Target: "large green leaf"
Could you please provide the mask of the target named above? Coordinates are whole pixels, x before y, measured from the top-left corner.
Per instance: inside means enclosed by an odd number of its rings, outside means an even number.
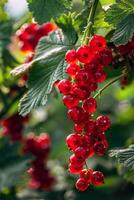
[[[55,18],[59,16],[63,13],[67,11],[68,11],[71,6],[71,0],[26,0],[28,1],[28,5],[31,12],[32,12],[35,19],[39,24],[43,24],[45,22],[50,21],[51,18]]]
[[[120,45],[128,43],[128,41],[130,41],[134,33],[134,14],[130,14],[119,23],[115,32],[114,33],[113,37],[112,37],[111,41],[114,42],[115,45]]]
[[[74,44],[76,41],[76,39],[70,43],[66,36],[60,31],[62,30],[57,30],[57,31],[51,34],[47,37],[42,38],[39,43],[36,49],[35,56],[34,60],[32,62],[25,64],[21,66],[15,70],[17,75],[17,72],[22,70],[22,71],[28,68],[33,64],[33,66],[29,74],[28,86],[29,90],[27,94],[21,99],[20,104],[20,113],[21,115],[25,115],[29,113],[32,109],[37,107],[38,106],[45,105],[47,101],[48,96],[52,90],[53,85],[56,80],[58,80],[62,79],[66,77],[65,71],[67,64],[64,58],[65,54],[68,50],[73,48]]]
[[[123,164],[126,168],[130,169],[134,169],[134,145],[129,146],[127,149],[123,149],[111,150],[110,156],[112,157],[115,156],[121,164]]]
[[[116,0],[116,3],[110,6],[110,7],[106,13],[106,15],[105,20],[110,24],[114,25],[115,27],[126,17],[130,14],[134,13],[134,1],[132,0]]]

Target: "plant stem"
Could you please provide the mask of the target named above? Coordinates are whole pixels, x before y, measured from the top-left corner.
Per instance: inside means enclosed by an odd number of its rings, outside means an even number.
[[[88,171],[89,168],[85,160],[85,165]]]
[[[113,79],[109,82],[103,87],[95,94],[94,98],[96,98],[101,95],[104,90],[117,81],[122,77],[125,76],[123,74]]]
[[[82,40],[82,44],[88,44],[89,39],[93,23],[94,23],[94,18],[97,7],[99,0],[94,0],[90,9],[90,11],[87,22],[87,25],[84,32]]]

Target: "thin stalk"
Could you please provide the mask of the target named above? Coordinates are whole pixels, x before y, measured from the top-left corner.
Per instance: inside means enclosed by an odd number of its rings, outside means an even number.
[[[88,44],[89,39],[93,23],[94,23],[94,20],[95,14],[99,0],[94,0],[94,2],[93,2],[91,7],[90,10],[89,17],[88,15],[87,25],[84,32],[82,40],[82,44]]]
[[[117,81],[122,77],[125,76],[123,74],[113,79],[109,82],[96,93],[94,97],[95,98],[99,97],[105,89],[106,89],[111,85]]]

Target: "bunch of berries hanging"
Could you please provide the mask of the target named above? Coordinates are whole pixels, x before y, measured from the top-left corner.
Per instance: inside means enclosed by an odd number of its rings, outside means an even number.
[[[68,118],[74,122],[74,132],[67,137],[66,142],[69,148],[74,154],[69,158],[69,171],[74,174],[79,174],[80,176],[76,183],[76,188],[80,191],[84,191],[88,188],[90,184],[97,185],[103,184],[104,180],[104,176],[101,172],[92,170],[86,167],[86,160],[94,155],[103,156],[108,148],[108,143],[105,135],[105,131],[110,127],[110,119],[106,116],[103,115],[96,118],[95,120],[93,117],[93,113],[96,112],[97,106],[96,100],[92,97],[92,93],[96,91],[98,86],[98,83],[102,83],[106,78],[106,74],[104,70],[104,67],[112,62],[112,52],[107,46],[106,41],[104,37],[98,35],[94,35],[90,40],[88,45],[81,46],[76,50],[72,49],[67,52],[65,58],[68,64],[65,72],[69,75],[69,79],[65,79],[58,82],[58,87],[59,91],[63,94],[63,101],[64,105],[68,108]],[[85,170],[84,166],[87,168]]]
[[[124,61],[128,60],[127,61],[129,65],[128,67],[133,73],[134,69],[134,36],[133,36],[130,42],[129,42],[125,45],[121,45],[117,47],[116,47],[115,51],[119,58],[118,59],[119,61],[120,59],[122,63],[123,62],[124,65]],[[125,71],[125,69],[123,73],[125,75],[122,78],[120,83],[121,83],[122,88],[124,88],[127,84],[128,86],[129,81],[128,77],[129,75],[128,73],[124,73]],[[118,62],[118,66],[120,66],[119,64]],[[116,60],[115,61],[116,63]]]
[[[47,133],[43,133],[38,136],[32,135],[29,136],[24,138],[23,145],[23,152],[26,154],[31,154],[34,156],[34,160],[31,162],[32,168],[31,166],[28,170],[28,174],[32,177],[31,178],[29,182],[29,186],[34,189],[40,189],[47,190],[51,190],[51,189],[55,182],[55,178],[50,174],[50,171],[47,166],[48,155],[49,155],[51,144],[51,140],[48,134]]]
[[[8,136],[11,140],[12,141],[18,141],[22,140],[23,136],[22,134],[24,126],[24,124],[28,121],[29,117],[27,116],[28,117],[23,117],[21,116],[17,113],[9,117],[2,120],[1,121],[2,129],[2,133],[4,136]]]
[[[32,23],[23,25],[21,29],[17,31],[17,36],[20,42],[20,45],[21,51],[28,52],[33,52],[35,49],[37,45],[37,44],[41,37],[46,36],[52,31],[55,31],[57,27],[55,24],[49,22],[47,23],[46,23],[42,25],[40,25],[36,23]]]

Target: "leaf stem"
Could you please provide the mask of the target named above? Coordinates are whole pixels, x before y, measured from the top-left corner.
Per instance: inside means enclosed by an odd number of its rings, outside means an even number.
[[[104,90],[117,81],[122,77],[124,76],[122,73],[121,75],[113,79],[105,85],[104,84],[104,88],[103,86],[95,95],[94,98],[96,98],[100,96]]]
[[[82,37],[82,42],[80,43],[84,44],[88,44],[89,39],[91,30],[92,28],[93,23],[94,25],[94,20],[95,14],[99,0],[95,0],[92,2],[92,6],[91,6],[89,15],[87,21],[87,25],[84,31],[83,38]]]

